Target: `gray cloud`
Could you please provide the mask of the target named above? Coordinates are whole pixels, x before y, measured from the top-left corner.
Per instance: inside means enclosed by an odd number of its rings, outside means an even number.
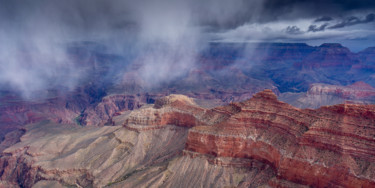
[[[128,55],[132,52],[134,61],[141,59],[140,75],[146,84],[152,85],[171,80],[182,74],[190,68],[194,66],[196,54],[199,47],[198,42],[200,38],[200,28],[194,25],[192,10],[186,2],[181,0],[173,1],[168,0],[152,1],[140,1],[136,2],[115,0],[103,1],[98,0],[88,1],[79,1],[71,0],[54,2],[38,0],[27,2],[6,1],[1,1],[0,14],[0,40],[1,44],[0,51],[0,86],[7,87],[19,92],[25,97],[31,97],[40,91],[51,89],[73,89],[86,75],[85,67],[80,66],[84,62],[78,62],[72,58],[71,54],[67,53],[67,46],[76,41],[94,41],[107,45],[107,53],[117,53],[121,55]]]
[[[365,18],[362,19],[355,16],[352,16],[347,18],[339,23],[329,27],[327,28],[331,29],[336,29],[351,26],[359,24],[364,24],[368,23],[373,22],[375,21],[375,14],[371,13],[372,14],[368,14]]]
[[[324,22],[333,20],[333,18],[329,16],[324,16],[320,17],[314,20],[314,22]]]
[[[288,26],[286,29],[286,33],[289,34],[291,34],[296,35],[304,33],[303,32],[299,27],[295,26]]]
[[[328,25],[327,23],[325,24],[323,24],[319,26],[315,25],[310,25],[307,31],[308,32],[313,32],[324,31]]]
[[[142,0],[138,1],[124,0],[71,0],[57,1],[35,0],[31,1],[13,0],[0,0],[0,74],[0,85],[11,87],[27,96],[36,91],[59,87],[74,88],[84,75],[85,70],[73,60],[67,52],[67,44],[78,41],[93,41],[106,45],[107,52],[134,57],[128,61],[141,62],[142,66],[139,71],[142,78],[151,85],[171,80],[185,73],[195,65],[196,57],[207,41],[217,38],[225,38],[224,34],[239,39],[254,39],[272,41],[304,40],[309,40],[320,37],[316,31],[327,31],[328,26],[324,22],[322,25],[309,23],[305,27],[292,22],[300,19],[309,19],[318,22],[335,21],[328,18],[347,17],[360,13],[368,15],[364,18],[353,17],[330,27],[332,29],[372,22],[375,14],[367,14],[375,9],[375,1],[369,0],[348,1],[336,0],[289,0],[285,1],[275,0],[209,0],[205,1],[195,0],[188,1],[178,0]],[[330,32],[323,36],[330,36],[338,33]]]
[[[262,17],[260,21],[267,22],[267,21],[284,20],[288,19],[289,20],[305,18],[327,17],[325,18],[331,17],[350,14],[354,12],[362,12],[373,11],[375,8],[375,2],[371,0],[359,0],[355,1],[347,0],[287,0],[283,1],[277,0],[264,0],[263,6]]]

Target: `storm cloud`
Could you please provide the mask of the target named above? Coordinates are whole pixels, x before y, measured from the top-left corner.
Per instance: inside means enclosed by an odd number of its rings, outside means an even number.
[[[324,22],[333,20],[333,18],[328,16],[322,16],[322,17],[315,19],[314,22]]]
[[[342,21],[341,22],[329,27],[329,29],[334,29],[346,27],[355,25],[360,24],[364,24],[368,23],[373,22],[375,21],[375,15],[374,13],[370,13],[372,14],[368,14],[365,18],[362,19],[355,16],[352,16]]]
[[[171,80],[184,74],[195,66],[196,57],[209,41],[234,41],[241,42],[256,41],[279,42],[310,42],[328,40],[323,42],[336,42],[367,38],[370,44],[375,37],[372,31],[375,8],[375,1],[371,0],[346,1],[338,0],[288,0],[284,1],[274,0],[209,0],[205,1],[193,0],[189,1],[179,0],[142,0],[138,1],[124,0],[71,0],[57,1],[35,0],[31,1],[21,0],[0,0],[0,86],[11,88],[27,96],[36,91],[59,87],[74,89],[85,71],[75,64],[66,52],[68,45],[75,42],[91,41],[106,45],[107,52],[123,55],[133,54],[135,62],[141,62],[140,77],[152,85]],[[358,46],[362,48],[367,46]]]
[[[308,29],[308,32],[313,32],[324,31],[325,29],[328,25],[327,23],[325,24],[323,24],[319,26],[315,25],[310,25]]]

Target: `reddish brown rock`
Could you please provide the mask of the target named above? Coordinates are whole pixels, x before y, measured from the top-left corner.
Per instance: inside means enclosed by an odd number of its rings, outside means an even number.
[[[278,101],[273,93],[269,89],[257,94],[250,100],[236,104],[241,108],[240,112],[233,115],[228,119],[214,126],[197,126],[190,130],[185,150],[221,157],[246,158],[262,161],[274,167],[278,179],[282,179],[299,184],[310,185],[318,187],[334,187],[338,186],[353,187],[375,187],[375,126],[375,105],[351,105],[347,104],[321,108],[316,110],[302,110]],[[277,181],[270,181],[270,185],[278,187]]]
[[[193,127],[197,125],[212,125],[216,123],[220,122],[229,117],[238,109],[232,105],[224,107],[218,107],[210,110],[202,107],[197,104],[193,99],[183,95],[172,95],[165,97],[161,98],[155,101],[154,107],[139,109],[139,110],[130,112],[124,123],[125,127],[133,129],[143,129],[141,130],[159,128],[168,125],[172,125],[184,127]]]
[[[5,149],[0,160],[0,185],[12,185],[26,187],[37,185],[73,185],[85,187],[145,187],[149,186],[164,187],[257,187],[261,186],[282,187],[375,187],[375,105],[347,104],[323,107],[315,110],[309,109],[299,109],[277,100],[276,95],[269,89],[254,95],[250,100],[209,109],[200,106],[194,99],[181,95],[172,95],[156,100],[154,105],[146,105],[132,112],[119,111],[113,119],[115,124],[124,126],[84,127],[67,125],[59,127],[47,122],[27,126],[27,131],[16,144]]]

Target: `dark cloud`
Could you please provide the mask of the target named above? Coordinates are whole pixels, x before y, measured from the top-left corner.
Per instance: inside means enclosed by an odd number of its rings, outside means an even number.
[[[309,18],[320,17],[324,16],[328,18],[329,17],[343,15],[347,15],[353,12],[353,11],[360,12],[375,10],[375,1],[371,0],[282,0],[284,1],[276,0],[265,0],[264,3],[263,15],[262,20],[264,21],[268,21],[284,19]]]
[[[218,34],[238,29],[242,30],[240,38],[260,36],[261,40],[270,40],[287,41],[288,37],[293,37],[302,40],[312,40],[311,35],[319,35],[324,32],[312,33],[318,31],[344,27],[372,22],[374,18],[375,6],[375,0],[246,0],[140,0],[65,0],[61,1],[33,0],[0,0],[0,85],[6,83],[24,91],[32,91],[36,89],[46,89],[47,80],[61,80],[60,84],[73,89],[81,72],[72,65],[65,48],[67,43],[78,41],[93,41],[106,45],[111,53],[128,54],[130,45],[134,49],[141,51],[149,46],[157,46],[148,48],[147,57],[144,61],[145,66],[141,75],[148,81],[154,81],[161,82],[184,73],[188,67],[194,67],[194,54],[198,53],[203,43],[209,41]],[[306,23],[311,27],[306,28],[292,21],[305,20],[315,20],[321,23]],[[326,21],[334,22],[328,18],[348,18],[335,25],[326,25]],[[170,71],[171,63],[179,68],[170,78],[166,76]],[[176,56],[183,56],[182,61],[175,62]],[[247,32],[246,25],[252,29],[252,33]],[[70,67],[62,72],[60,67]],[[141,53],[133,55],[147,56]],[[368,14],[364,18],[359,15]]]
[[[327,23],[319,26],[315,25],[310,25],[308,29],[308,32],[313,32],[324,31],[325,29],[328,25]]]
[[[302,34],[303,32],[299,27],[295,26],[288,26],[286,29],[286,33],[289,34],[295,35]]]
[[[375,2],[372,0],[282,0],[284,1],[276,0],[266,0],[265,2],[266,8],[272,10],[281,9],[285,9],[285,7],[304,7],[307,11],[308,9],[309,8],[305,5],[309,5],[313,6],[313,7],[310,7],[309,11],[321,14],[322,12],[328,13],[327,10],[333,10],[335,9],[342,12],[356,10],[363,10],[374,9],[375,7]],[[312,8],[316,7],[321,9],[314,9]]]
[[[67,52],[67,46],[73,42],[91,41],[103,44],[108,48],[107,53],[115,53],[126,56],[130,54],[136,57],[148,57],[143,59],[143,66],[139,74],[146,83],[155,84],[170,80],[188,71],[188,67],[194,67],[194,59],[199,47],[198,43],[201,39],[200,29],[195,27],[191,10],[184,0],[169,0],[149,1],[143,0],[135,2],[126,0],[81,0],[47,1],[43,0],[27,1],[14,1],[0,0],[0,59],[0,84],[20,93],[26,97],[32,97],[37,91],[62,88],[74,89],[83,78],[85,71],[72,61],[70,56]],[[116,75],[108,75],[108,77],[116,77]],[[176,69],[171,71],[171,67]]]
[[[336,29],[354,25],[361,24],[369,23],[375,21],[375,14],[371,13],[372,14],[368,14],[365,18],[362,19],[355,16],[352,16],[347,18],[341,22],[332,26],[329,27],[329,29]]]
[[[75,0],[53,1],[38,0],[30,1],[6,0],[0,0],[0,13],[1,17],[9,22],[22,20],[26,17],[45,16],[50,20],[77,28],[88,30],[110,26],[119,27],[125,27],[130,24],[133,25],[136,18],[134,15],[138,10],[151,4],[164,6],[159,7],[167,12],[172,10],[177,6],[182,5],[187,10],[191,12],[191,21],[195,24],[212,27],[218,29],[228,29],[237,27],[246,23],[261,22],[268,22],[278,20],[302,18],[313,18],[320,17],[315,21],[330,21],[332,16],[347,15],[353,11],[361,12],[369,10],[375,10],[375,1],[371,0],[265,0],[207,0],[203,1],[199,0],[183,1],[178,0],[176,4],[169,0],[159,0],[155,1],[145,0],[136,1],[126,0]]]
[[[329,16],[325,16],[318,18],[313,21],[315,22],[324,22],[333,20],[333,18]]]
[[[217,29],[229,29],[237,27],[247,23],[264,23],[277,21],[301,19],[302,18],[317,18],[314,22],[321,22],[332,21],[334,17],[347,17],[354,13],[363,13],[375,11],[375,1],[371,0],[288,0],[246,0],[238,0],[227,2],[223,0],[218,1],[218,2],[210,0],[206,1],[193,1],[193,7],[194,13],[197,23],[210,26]]]

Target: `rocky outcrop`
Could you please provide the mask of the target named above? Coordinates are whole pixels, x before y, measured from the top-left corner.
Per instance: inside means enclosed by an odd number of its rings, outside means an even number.
[[[316,110],[302,110],[278,101],[272,91],[265,91],[255,95],[251,100],[237,104],[242,108],[239,113],[232,115],[229,119],[214,126],[199,126],[192,128],[189,132],[188,139],[185,150],[218,157],[247,158],[265,162],[274,168],[278,179],[286,180],[291,182],[319,187],[333,187],[337,186],[352,187],[370,187],[375,186],[375,166],[372,161],[375,160],[374,140],[375,130],[374,124],[375,120],[375,106],[364,106],[347,104],[321,108]]]

